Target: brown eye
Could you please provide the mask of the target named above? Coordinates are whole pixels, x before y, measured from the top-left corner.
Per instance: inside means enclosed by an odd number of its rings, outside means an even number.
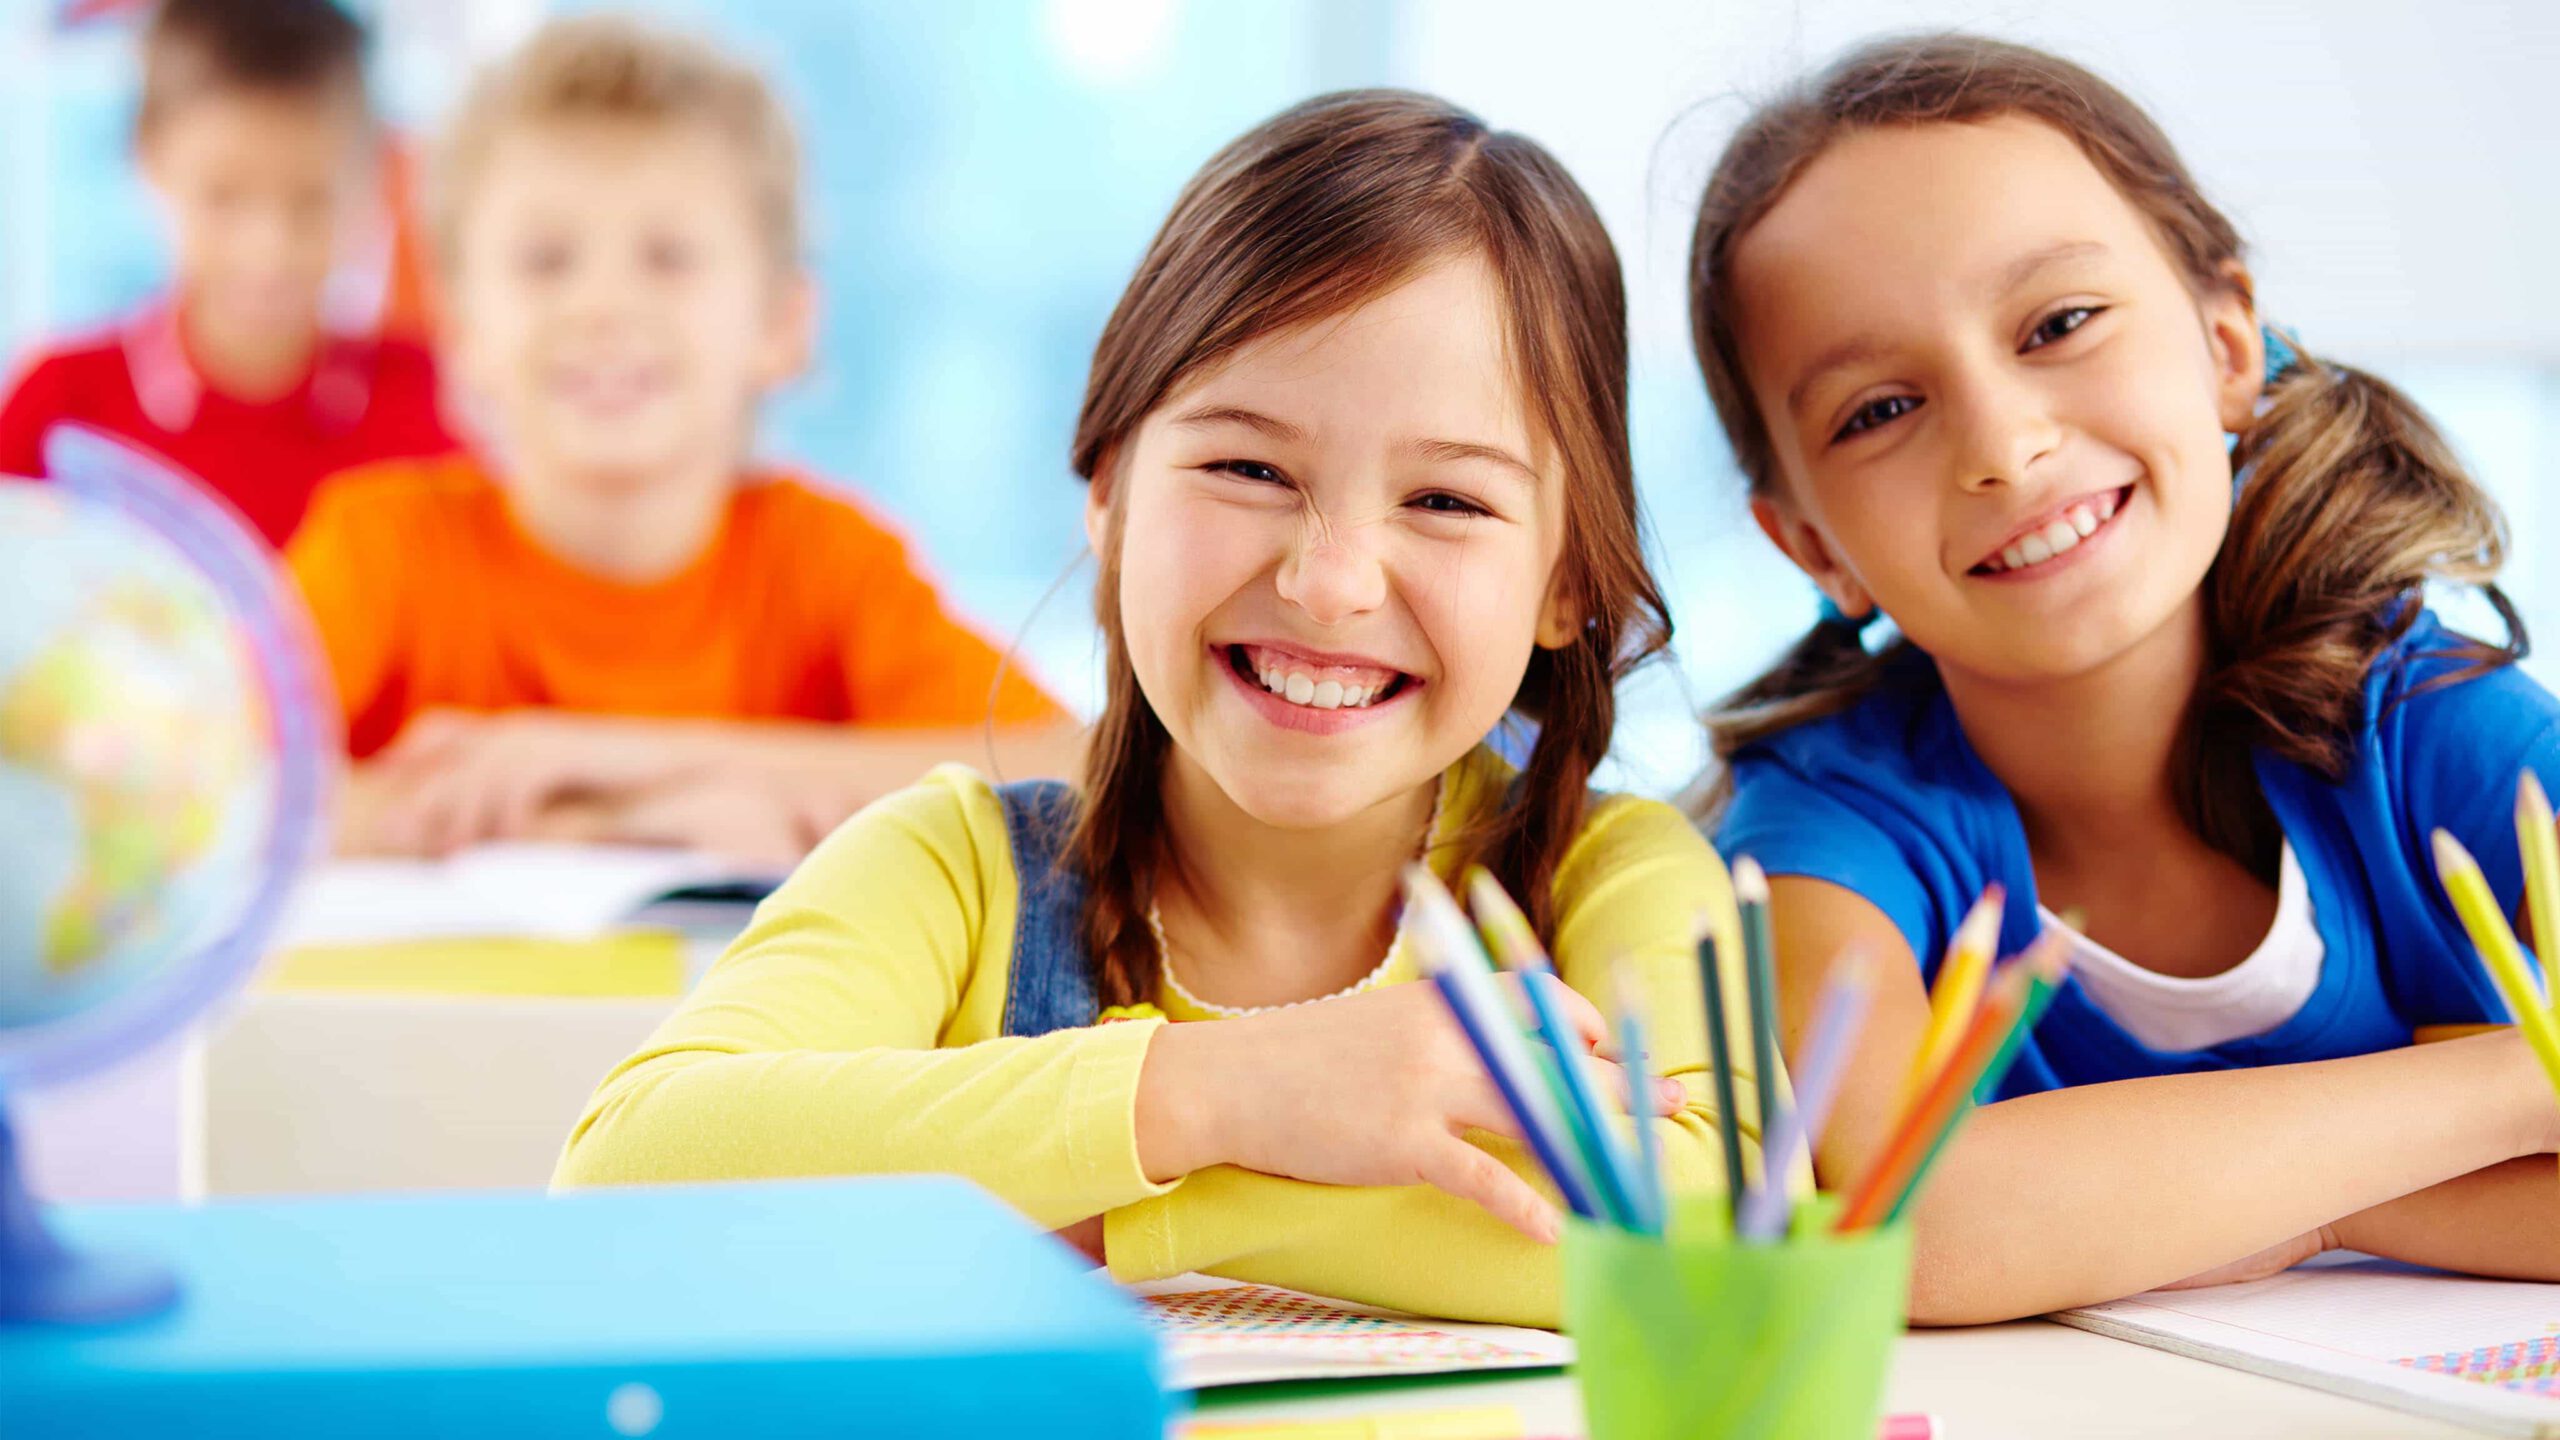
[[[2080,328],[2100,312],[2099,307],[2076,306],[2060,310],[2049,316],[2036,326],[2022,350],[2035,350],[2066,337]]]
[[[1835,441],[1848,439],[1887,423],[1919,407],[1920,401],[1916,396],[1898,395],[1879,398],[1859,408],[1833,437]]]
[[[1275,468],[1261,462],[1246,460],[1220,460],[1201,467],[1211,472],[1232,474],[1238,478],[1258,483],[1285,483],[1285,477]]]

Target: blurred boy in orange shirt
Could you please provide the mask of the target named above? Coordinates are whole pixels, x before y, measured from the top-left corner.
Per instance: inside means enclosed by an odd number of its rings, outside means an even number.
[[[162,455],[226,500],[274,545],[284,545],[324,475],[379,459],[439,453],[452,447],[438,412],[432,357],[421,345],[332,329],[323,297],[375,197],[376,130],[365,96],[362,30],[331,0],[167,0],[153,7],[140,43],[143,75],[133,152],[167,219],[174,275],[170,294],[101,333],[68,344],[25,365],[0,410],[0,474],[42,475],[44,433],[65,420],[90,425]]]
[[[452,125],[429,188],[447,302],[449,383],[485,436],[487,457],[377,466],[330,481],[289,553],[335,669],[358,770],[340,835],[348,848],[434,853],[481,839],[544,834],[697,846],[759,861],[792,861],[844,815],[945,759],[977,757],[1010,774],[1053,773],[1073,763],[1078,735],[1059,706],[944,608],[896,535],[839,492],[747,461],[758,399],[804,367],[812,339],[814,299],[799,260],[797,151],[780,106],[755,75],[694,43],[607,17],[553,23],[477,85]]]

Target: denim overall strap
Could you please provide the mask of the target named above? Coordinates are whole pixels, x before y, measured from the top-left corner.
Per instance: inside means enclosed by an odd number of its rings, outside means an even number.
[[[1100,1014],[1094,976],[1079,933],[1086,886],[1081,877],[1061,861],[1075,822],[1078,797],[1071,786],[1055,780],[1031,780],[996,787],[1007,825],[1017,886],[1017,914],[1002,1032],[1009,1036],[1033,1036],[1096,1023]]]

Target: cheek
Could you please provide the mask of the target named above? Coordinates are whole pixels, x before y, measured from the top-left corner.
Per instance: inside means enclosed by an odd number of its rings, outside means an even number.
[[[1516,691],[1535,648],[1537,627],[1544,611],[1553,561],[1544,560],[1535,537],[1515,533],[1483,538],[1453,546],[1431,546],[1406,559],[1399,584],[1414,619],[1440,667],[1440,687],[1447,697],[1478,707],[1491,706],[1486,720],[1496,719]]]

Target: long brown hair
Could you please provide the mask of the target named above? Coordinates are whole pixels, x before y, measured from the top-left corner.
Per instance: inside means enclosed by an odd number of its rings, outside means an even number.
[[[2465,642],[2476,665],[2506,664],[2525,653],[2524,628],[2494,583],[2505,542],[2503,518],[2414,402],[2374,375],[2306,355],[2268,386],[2263,411],[2239,437],[2231,462],[2247,478],[2205,588],[2211,652],[2182,737],[2181,810],[2208,844],[2271,873],[2279,836],[2256,783],[2249,754],[2258,746],[2335,779],[2352,756],[2369,666],[2417,619],[2421,586],[2433,577],[2480,585],[2509,627],[2505,646]],[[1689,284],[1693,340],[1711,400],[1753,494],[1765,494],[1779,479],[1767,427],[1751,397],[1736,332],[1731,266],[1737,245],[1812,161],[1843,136],[1868,129],[2024,115],[2066,134],[2149,224],[2195,294],[2225,291],[2244,251],[2236,227],[2206,200],[2166,136],[2128,97],[2082,67],[2028,47],[1958,34],[1872,41],[1755,112],[1727,146],[1703,194],[1692,241]],[[1774,668],[1726,698],[1707,720],[1718,767],[1756,739],[1851,706],[1884,676],[1902,640],[1872,655],[1851,625],[1818,622]],[[1718,774],[1705,807],[1711,815],[1729,795],[1729,778]]]
[[[1642,554],[1627,430],[1625,303],[1617,256],[1588,198],[1544,149],[1434,98],[1386,89],[1319,96],[1265,121],[1215,155],[1181,193],[1102,332],[1072,446],[1075,473],[1101,483],[1143,420],[1189,377],[1259,337],[1351,310],[1446,256],[1480,255],[1503,289],[1520,392],[1561,464],[1565,520],[1558,592],[1582,625],[1571,644],[1535,653],[1512,707],[1540,724],[1521,782],[1491,822],[1469,833],[1468,850],[1524,902],[1541,934],[1552,934],[1552,872],[1583,821],[1585,785],[1611,740],[1617,679],[1668,643],[1671,622]],[[1105,1005],[1131,1003],[1151,993],[1156,956],[1145,918],[1160,861],[1161,776],[1171,741],[1138,687],[1118,618],[1120,508],[1115,498],[1100,560],[1095,609],[1106,641],[1108,701],[1090,741],[1083,806],[1069,854],[1088,884],[1082,931]]]

